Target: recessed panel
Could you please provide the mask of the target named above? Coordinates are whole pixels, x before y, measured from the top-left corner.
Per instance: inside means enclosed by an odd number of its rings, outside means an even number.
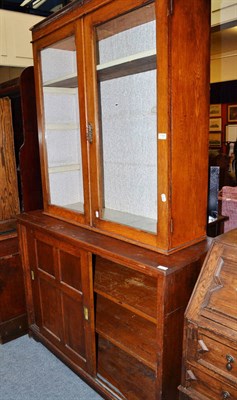
[[[38,240],[37,241],[37,267],[42,270],[53,276],[55,276],[54,256],[53,247],[45,243]]]
[[[81,285],[81,258],[62,251],[60,251],[60,261],[61,277],[61,281],[71,287],[79,291],[81,291],[82,290]]]

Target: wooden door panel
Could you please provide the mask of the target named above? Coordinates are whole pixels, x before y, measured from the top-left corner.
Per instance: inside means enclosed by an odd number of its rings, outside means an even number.
[[[80,256],[76,256],[65,252],[66,251],[60,251],[59,257],[60,263],[60,276],[61,282],[62,282],[75,289],[80,292],[82,291],[81,276],[81,258]]]
[[[61,326],[61,317],[60,302],[59,291],[46,280],[40,279],[39,281],[40,299],[42,319],[42,328],[59,341],[60,341],[62,337]]]
[[[85,361],[86,357],[85,340],[84,323],[83,306],[82,301],[82,297],[79,299],[77,301],[62,293],[61,297],[62,303],[63,316],[65,337],[64,339],[65,345],[73,354],[78,356]]]
[[[37,240],[37,268],[48,273],[49,274],[53,276],[55,276],[54,258],[54,254],[53,247],[41,241]]]

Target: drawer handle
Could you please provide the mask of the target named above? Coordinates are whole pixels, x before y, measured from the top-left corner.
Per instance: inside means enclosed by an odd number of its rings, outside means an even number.
[[[226,391],[223,391],[222,394],[222,399],[227,400],[225,399],[230,399],[231,397],[230,393]]]
[[[227,362],[226,367],[227,370],[230,371],[232,370],[233,366],[232,364],[234,363],[234,358],[230,355],[227,354],[226,357]]]

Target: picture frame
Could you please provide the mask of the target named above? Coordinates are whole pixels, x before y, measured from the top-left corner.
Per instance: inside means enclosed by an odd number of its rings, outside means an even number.
[[[221,104],[210,104],[210,109],[209,113],[210,117],[220,117],[221,115]]]
[[[210,118],[209,121],[209,131],[212,132],[217,132],[222,130],[222,118]]]
[[[226,142],[236,142],[237,138],[237,124],[229,124],[231,125],[226,125],[225,134],[225,138]]]
[[[234,105],[228,105],[228,121],[230,124],[230,122],[234,123],[237,122],[237,104],[232,104]]]
[[[214,148],[219,147],[217,148],[221,147],[221,139],[222,133],[220,132],[210,132],[209,135],[209,147],[216,147]]]

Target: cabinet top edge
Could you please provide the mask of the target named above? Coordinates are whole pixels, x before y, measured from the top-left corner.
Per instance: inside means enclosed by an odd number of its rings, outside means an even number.
[[[77,19],[78,19],[91,12],[109,3],[111,3],[115,0],[73,0],[73,1],[64,6],[63,8],[46,17],[46,18],[32,26],[30,29],[32,31],[33,37],[36,35],[35,41],[39,39],[38,35],[41,30],[42,29],[46,28],[50,25],[67,18],[68,15],[70,15],[69,19],[64,22],[66,23],[70,23]],[[146,4],[157,0],[137,0],[140,5]],[[60,24],[59,28],[62,26]]]
[[[148,249],[114,238],[102,234],[85,228],[80,226],[69,223],[44,214],[43,211],[34,211],[27,213],[23,213],[17,216],[18,223],[32,228],[40,230],[57,238],[73,244],[82,246],[85,250],[104,257],[116,259],[119,262],[124,263],[130,266],[145,272],[150,275],[156,276],[161,275],[166,276],[174,273],[184,268],[189,265],[199,261],[202,256],[206,256],[213,238],[208,238],[200,242],[168,255],[164,254]]]

